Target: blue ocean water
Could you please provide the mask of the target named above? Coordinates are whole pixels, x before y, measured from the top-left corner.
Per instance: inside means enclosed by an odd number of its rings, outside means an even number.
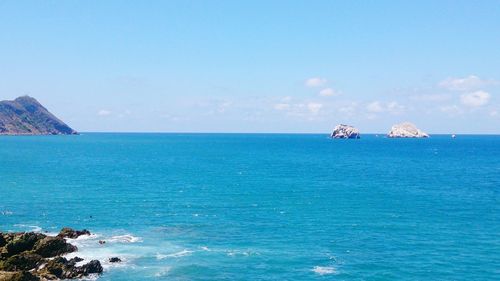
[[[333,140],[324,135],[251,134],[89,134],[76,136],[0,137],[0,231],[36,230],[54,232],[65,226],[89,229],[95,235],[74,240],[80,250],[77,255],[87,259],[98,258],[105,264],[105,271],[100,280],[500,280],[500,136],[433,136],[428,139],[389,139],[368,134],[359,140]],[[119,256],[124,262],[113,266],[105,261],[112,256]],[[100,246],[97,240],[106,240],[106,244]]]

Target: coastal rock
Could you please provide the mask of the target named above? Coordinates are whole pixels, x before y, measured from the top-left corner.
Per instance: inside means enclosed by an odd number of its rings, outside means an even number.
[[[336,138],[355,139],[359,139],[360,135],[359,130],[351,126],[342,124],[338,124],[334,129],[331,135],[332,138]]]
[[[83,261],[83,259],[77,256],[73,258],[68,261],[70,263],[74,265],[79,262],[82,261]]]
[[[33,249],[34,245],[40,240],[46,237],[45,235],[38,233],[28,232],[30,233],[18,233],[7,235],[7,243],[0,252],[0,256],[5,257],[9,257],[20,253],[24,251],[28,251]]]
[[[113,257],[109,259],[110,264],[111,263],[115,263],[123,261],[119,258],[117,257]]]
[[[77,268],[77,272],[78,272],[86,276],[90,274],[98,273],[102,273],[103,272],[103,268],[101,264],[98,260],[91,260],[90,262],[82,266]]]
[[[38,281],[41,279],[29,272],[25,271],[12,272],[0,271],[0,281]]]
[[[88,230],[84,229],[80,231],[79,230],[75,230],[71,228],[66,227],[62,229],[58,235],[60,237],[64,238],[68,238],[75,239],[82,235],[88,235],[92,234]]]
[[[22,253],[8,258],[4,261],[0,261],[0,270],[10,271],[29,270],[33,269],[39,265],[44,261],[41,255],[29,252],[24,252]]]
[[[82,266],[75,266],[76,261],[72,259],[68,261],[66,258],[61,257],[57,257],[57,258],[50,260],[40,272],[41,276],[47,279],[68,279],[81,278],[90,274],[98,273],[102,273],[103,269],[102,266],[98,260],[93,260],[86,264]]]
[[[61,256],[67,253],[77,251],[77,247],[67,242],[64,237],[68,237],[75,238],[81,235],[87,235],[91,233],[86,230],[78,231],[68,228],[64,228],[58,236],[49,236],[39,233],[32,232],[22,233],[0,233],[1,240],[0,253],[0,281],[18,281],[53,280],[82,278],[91,274],[100,273],[104,272],[101,263],[97,260],[93,260],[81,266],[76,264],[84,260],[79,257],[75,257],[69,260]]]
[[[404,123],[394,125],[391,129],[387,136],[390,138],[426,138],[430,136],[424,132],[420,130],[413,124],[408,122],[404,122]]]
[[[42,256],[43,257],[51,257],[64,254],[73,252],[77,250],[77,247],[66,242],[64,238],[58,237],[46,237],[38,241],[34,247],[33,252]]]
[[[28,96],[23,96],[11,101],[0,101],[0,135],[48,135],[71,134],[76,134],[78,133],[52,114],[35,99]]]

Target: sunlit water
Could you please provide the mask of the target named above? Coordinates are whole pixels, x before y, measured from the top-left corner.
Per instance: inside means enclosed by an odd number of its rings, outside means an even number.
[[[78,257],[103,261],[105,271],[98,280],[499,280],[500,271],[500,136],[434,136],[429,139],[389,139],[368,134],[359,140],[333,140],[323,135],[223,134],[85,134],[78,136],[16,137],[0,137],[0,231],[32,230],[54,232],[65,226],[88,229],[95,234],[70,241],[79,247]],[[122,263],[110,264],[107,259],[120,256]]]

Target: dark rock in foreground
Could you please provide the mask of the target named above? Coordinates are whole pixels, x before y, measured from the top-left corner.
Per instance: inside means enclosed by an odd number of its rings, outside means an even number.
[[[0,233],[0,281],[16,281],[49,280],[81,278],[90,274],[98,273],[102,273],[103,269],[102,266],[98,260],[93,260],[81,266],[75,264],[84,260],[78,257],[68,260],[60,255],[72,252],[77,251],[77,247],[66,242],[63,237],[68,237],[75,238],[82,235],[91,235],[88,230],[78,231],[68,228],[64,228],[58,236],[48,236],[44,234],[31,232],[23,233]]]
[[[76,134],[78,133],[52,114],[35,99],[28,96],[23,96],[11,101],[0,101],[0,135],[49,135],[72,134]]]
[[[353,127],[348,125],[340,124],[335,127],[331,135],[332,138],[354,139],[359,139],[360,135],[359,130]]]
[[[27,271],[9,272],[4,271],[0,271],[0,281],[38,281],[41,279]]]
[[[34,247],[33,252],[40,255],[44,257],[52,257],[60,255],[77,251],[77,247],[66,242],[63,238],[59,237],[45,237],[37,242]]]

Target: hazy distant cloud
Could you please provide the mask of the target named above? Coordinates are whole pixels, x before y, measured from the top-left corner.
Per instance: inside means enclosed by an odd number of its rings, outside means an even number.
[[[494,80],[486,80],[482,79],[477,76],[473,75],[469,75],[469,76],[461,78],[448,78],[440,82],[439,82],[438,86],[445,89],[453,91],[468,91],[477,89],[481,87],[499,83]]]
[[[358,103],[356,102],[352,102],[346,105],[340,106],[338,109],[339,112],[345,115],[352,115],[356,112],[358,105]]]
[[[305,85],[308,87],[319,87],[325,85],[327,81],[326,79],[318,77],[312,77],[314,78],[310,78],[305,81]]]
[[[279,104],[275,104],[274,108],[277,110],[286,110],[290,108],[290,104],[286,103],[277,103]]]
[[[375,113],[379,113],[384,111],[384,107],[382,105],[379,101],[375,101],[370,103],[366,106],[366,109],[370,112]]]
[[[97,114],[99,116],[108,116],[112,114],[112,112],[108,110],[102,109],[98,111]]]
[[[319,93],[320,96],[327,97],[335,96],[339,95],[339,93],[333,89],[331,88],[326,88],[322,90]]]
[[[384,103],[379,101],[375,101],[370,103],[366,106],[367,111],[371,113],[380,113],[387,112],[395,114],[398,113],[402,112],[405,108],[405,107],[394,101],[388,102],[389,103]]]
[[[323,105],[324,104],[319,103],[311,102],[307,104],[307,107],[310,112],[314,114],[320,113],[318,112],[322,109]]]
[[[117,114],[117,117],[122,118],[123,118],[132,114],[133,113],[129,110],[126,110],[121,113]]]
[[[437,102],[444,101],[448,100],[452,98],[451,94],[421,94],[423,95],[413,96],[409,99],[413,100],[418,101]]]
[[[227,109],[232,106],[233,103],[229,101],[225,101],[221,102],[218,106],[217,112],[222,113],[226,112]]]
[[[297,117],[304,118],[309,118],[318,115],[324,106],[322,103],[314,102],[308,102],[300,101],[292,102],[289,100],[287,100],[291,102],[280,102],[273,105],[275,110],[285,112],[287,116]]]
[[[439,108],[440,111],[449,115],[453,116],[458,115],[463,113],[463,111],[459,106],[455,105],[447,105]]]
[[[491,95],[487,92],[483,91],[475,91],[475,92],[464,94],[461,95],[461,103],[467,106],[472,107],[477,107],[485,105],[489,102],[490,96]]]

